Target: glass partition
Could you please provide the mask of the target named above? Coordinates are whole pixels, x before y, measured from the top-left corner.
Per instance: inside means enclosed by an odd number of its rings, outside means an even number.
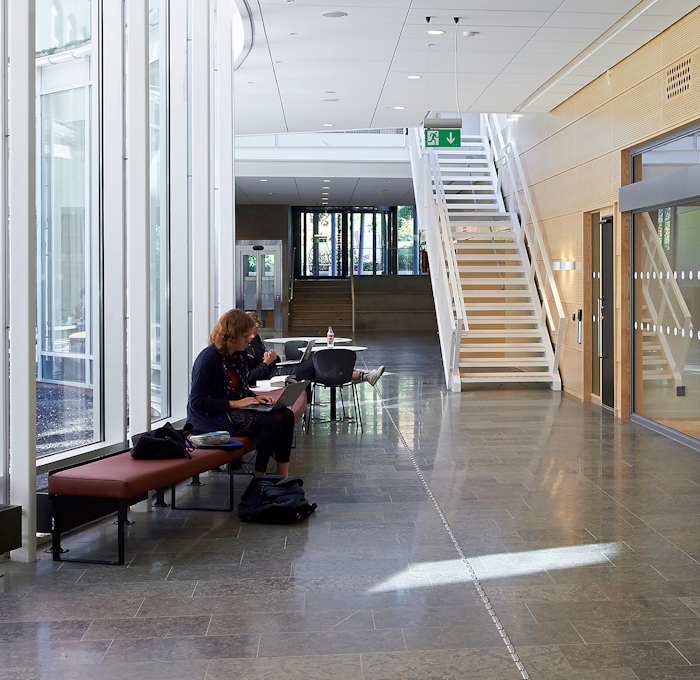
[[[634,214],[634,269],[633,273],[634,295],[634,412],[700,440],[700,340],[698,320],[700,316],[700,203],[691,203]]]
[[[700,164],[700,129],[695,129],[674,137],[673,139],[657,145],[633,156],[633,182],[638,182],[669,174],[679,170]]]

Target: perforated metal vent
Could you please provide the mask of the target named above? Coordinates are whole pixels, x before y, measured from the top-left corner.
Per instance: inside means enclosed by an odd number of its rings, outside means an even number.
[[[667,100],[673,99],[683,94],[689,90],[692,84],[691,57],[689,57],[667,70]]]

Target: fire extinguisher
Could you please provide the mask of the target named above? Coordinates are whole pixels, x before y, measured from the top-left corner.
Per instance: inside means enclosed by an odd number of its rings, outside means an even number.
[[[422,272],[426,274],[429,273],[429,263],[427,250],[421,250],[421,264]]]

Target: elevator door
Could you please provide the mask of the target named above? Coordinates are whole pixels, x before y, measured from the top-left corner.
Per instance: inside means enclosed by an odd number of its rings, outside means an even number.
[[[599,396],[603,405],[609,408],[614,409],[615,350],[614,279],[614,225],[612,216],[600,219],[598,229],[594,228],[592,243],[593,266],[592,295],[594,306],[592,330],[593,334],[593,370],[592,393]]]
[[[256,312],[263,322],[265,335],[268,336],[282,332],[282,247],[281,242],[239,242],[236,246],[237,272],[236,305],[240,310]]]

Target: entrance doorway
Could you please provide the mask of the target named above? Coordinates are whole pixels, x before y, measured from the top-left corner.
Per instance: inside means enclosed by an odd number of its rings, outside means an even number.
[[[414,208],[410,206],[394,207],[360,208],[295,208],[295,278],[344,278],[363,275],[419,274],[420,239]]]
[[[597,212],[591,216],[591,280],[590,278],[592,309],[591,338],[591,395],[593,400],[610,409],[614,409],[615,401],[615,324],[614,243],[614,222],[612,216],[602,216]]]
[[[237,274],[236,297],[236,308],[256,312],[263,322],[265,335],[282,334],[282,241],[276,240],[266,241],[236,241],[236,270]]]

